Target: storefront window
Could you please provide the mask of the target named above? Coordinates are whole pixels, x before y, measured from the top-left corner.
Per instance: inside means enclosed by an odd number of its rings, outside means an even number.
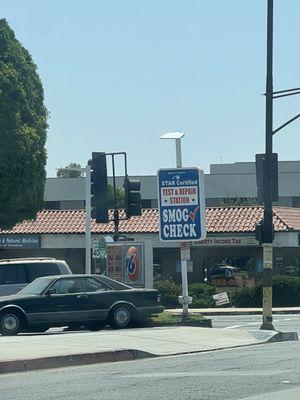
[[[300,276],[300,257],[296,256],[285,257],[277,256],[275,258],[274,256],[274,261],[273,274],[276,275]]]
[[[260,261],[253,257],[215,257],[207,258],[207,282],[215,286],[241,287],[254,286],[256,281],[261,278]]]

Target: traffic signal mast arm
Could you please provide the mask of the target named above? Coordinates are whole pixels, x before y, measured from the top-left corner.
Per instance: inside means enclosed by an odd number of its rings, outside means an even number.
[[[91,171],[91,185],[90,189],[91,199],[91,217],[96,220],[97,223],[108,223],[109,221],[113,221],[115,226],[115,240],[118,240],[119,236],[119,221],[128,219],[132,216],[137,216],[141,215],[141,181],[137,179],[132,179],[127,176],[127,164],[126,153],[122,152],[115,153],[93,152],[92,155],[92,159],[88,161]],[[125,195],[125,217],[120,218],[116,198],[116,187],[115,164],[115,157],[115,156],[124,155],[125,169],[124,189]],[[113,194],[114,198],[113,205],[114,212],[112,218],[109,218],[108,187],[107,166],[106,157],[111,155],[112,159],[113,179]]]

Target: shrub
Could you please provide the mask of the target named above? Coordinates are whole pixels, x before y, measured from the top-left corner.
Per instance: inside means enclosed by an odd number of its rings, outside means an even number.
[[[168,278],[160,281],[155,281],[154,286],[161,294],[161,301],[164,306],[168,308],[179,307],[178,296],[182,295],[182,291],[181,286],[175,283],[172,278]],[[195,284],[190,284],[188,289],[189,295],[193,297],[193,302],[190,306],[191,308],[204,307],[214,307],[215,305],[212,295],[216,293],[215,287],[207,284],[201,283],[193,283]]]
[[[300,277],[276,276],[273,280],[273,307],[284,307],[299,306],[300,302]],[[231,301],[234,306],[243,307],[262,307],[262,302],[263,284],[259,282],[255,287],[239,289],[231,294]]]
[[[278,307],[299,306],[300,302],[300,277],[276,276],[273,280],[273,306]]]
[[[178,305],[178,297],[181,293],[181,286],[175,283],[172,278],[167,278],[162,280],[154,282],[154,288],[158,290],[160,292],[161,296],[161,301],[162,305],[168,308],[169,307],[177,307]]]
[[[232,292],[230,296],[231,304],[238,307],[261,307],[262,305],[262,286],[263,285],[259,284],[257,286],[248,288],[237,289],[236,291]]]
[[[189,295],[193,297],[193,301],[191,305],[190,306],[195,308],[200,307],[214,307],[215,303],[212,296],[216,293],[215,287],[204,283],[197,283],[189,285]]]

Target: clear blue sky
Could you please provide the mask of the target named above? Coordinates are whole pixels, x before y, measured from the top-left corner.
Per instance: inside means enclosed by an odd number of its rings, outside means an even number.
[[[84,166],[93,151],[127,151],[129,174],[155,174],[158,168],[173,167],[175,163],[175,145],[170,141],[160,140],[161,134],[170,131],[183,131],[186,135],[182,141],[183,164],[187,166],[200,166],[207,173],[211,163],[243,161],[253,161],[256,153],[264,152],[265,100],[261,94],[265,92],[266,56],[266,0],[46,0],[0,0],[2,17],[6,18],[19,40],[30,53],[37,66],[44,87],[46,104],[50,114],[47,147],[48,154],[47,175],[56,176],[56,168],[77,162]],[[300,0],[274,0],[274,90],[300,87]],[[280,160],[300,160],[300,123],[299,119],[274,137],[274,151],[278,151]],[[300,112],[300,95],[276,101],[274,109],[274,128]]]

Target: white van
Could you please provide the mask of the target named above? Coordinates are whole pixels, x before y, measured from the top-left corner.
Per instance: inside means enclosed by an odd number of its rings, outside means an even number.
[[[52,258],[38,257],[36,258],[27,258],[5,259],[0,259],[0,296],[15,294],[35,279],[42,276],[73,274],[65,261]]]

